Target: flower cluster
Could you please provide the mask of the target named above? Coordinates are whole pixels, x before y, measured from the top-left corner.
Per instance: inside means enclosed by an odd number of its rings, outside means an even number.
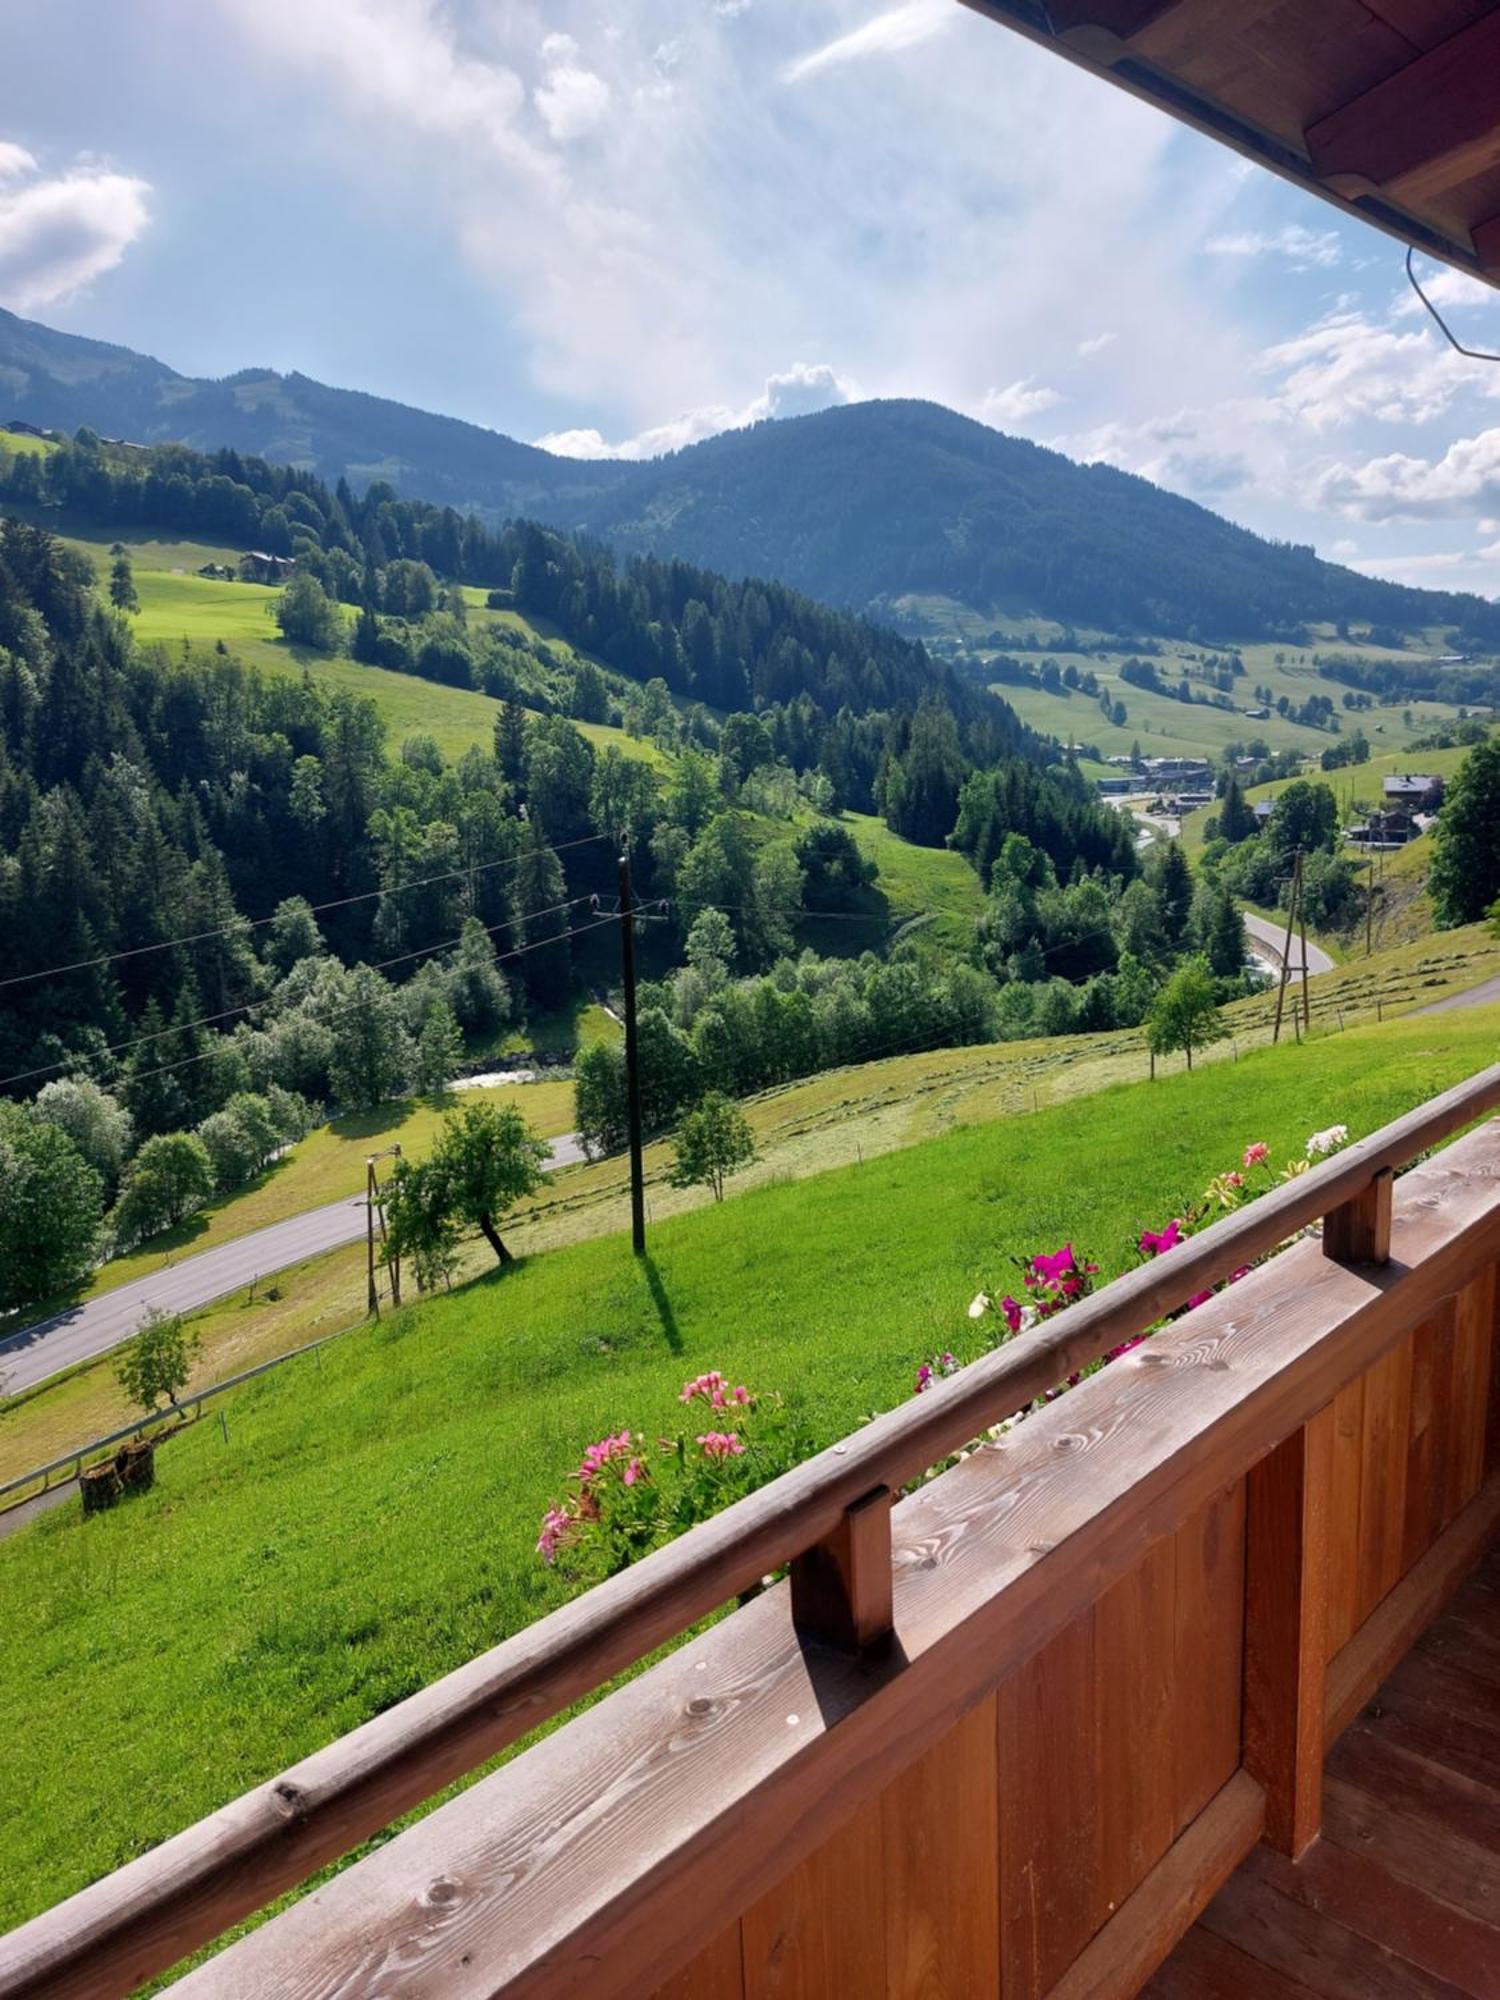
[[[711,1460],[721,1460],[743,1455],[746,1448],[736,1433],[730,1432],[711,1431],[697,1436],[695,1441],[702,1451],[705,1457]]]
[[[923,1361],[917,1368],[914,1393],[921,1394],[929,1389],[935,1379],[952,1375],[958,1371],[960,1365],[952,1351],[946,1351]]]
[[[1307,1173],[1311,1161],[1329,1156],[1349,1142],[1348,1126],[1339,1123],[1308,1137],[1304,1157],[1295,1157],[1276,1173],[1268,1143],[1258,1140],[1244,1147],[1240,1166],[1223,1171],[1211,1181],[1197,1204],[1188,1204],[1159,1227],[1139,1230],[1134,1248],[1147,1262],[1167,1254],[1188,1240],[1213,1214],[1233,1211],[1274,1184]],[[1021,1298],[1006,1294],[997,1300],[987,1291],[978,1291],[967,1308],[971,1322],[996,1317],[1004,1326],[987,1344],[993,1347],[1062,1311],[1090,1292],[1099,1265],[1078,1255],[1070,1241],[1059,1250],[1016,1260],[1022,1273]],[[1158,1329],[1151,1328],[1111,1349],[1102,1360],[1071,1376],[1042,1400],[1050,1401],[1103,1365],[1130,1352]],[[953,1374],[962,1364],[950,1352],[924,1361],[917,1370],[916,1391],[922,1394],[939,1375]],[[1195,1309],[1215,1295],[1214,1288],[1197,1291],[1161,1325]],[[1249,1274],[1249,1265],[1232,1271],[1226,1283],[1234,1284]]]
[[[677,1398],[703,1421],[706,1411],[733,1412],[732,1429],[723,1418],[699,1432],[694,1425],[658,1439],[653,1450],[644,1436],[625,1427],[588,1445],[569,1479],[573,1491],[545,1511],[536,1543],[537,1554],[550,1566],[565,1559],[568,1574],[609,1575],[807,1454],[786,1424],[779,1397],[761,1398],[714,1368],[683,1383]]]
[[[729,1387],[725,1378],[719,1370],[709,1370],[684,1384],[677,1400],[685,1404],[701,1399],[715,1409],[722,1409],[735,1405],[744,1407],[750,1405],[752,1399],[748,1390],[744,1385]]]

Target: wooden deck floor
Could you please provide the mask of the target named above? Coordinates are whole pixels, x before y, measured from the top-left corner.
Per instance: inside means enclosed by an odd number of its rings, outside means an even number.
[[[1145,1991],[1149,2000],[1383,2000],[1388,1998],[1500,2000],[1500,1550],[1496,1548],[1330,1753],[1325,1784],[1323,1836],[1296,1866],[1264,1848],[1249,1856]]]

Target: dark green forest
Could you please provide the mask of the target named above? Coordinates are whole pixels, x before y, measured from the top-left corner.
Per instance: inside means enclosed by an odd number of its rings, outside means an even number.
[[[294,465],[334,486],[387,488],[497,523],[523,516],[601,536],[620,552],[685,560],[728,577],[769,577],[830,604],[887,611],[906,593],[947,595],[978,610],[1078,622],[1121,635],[1166,635],[1226,643],[1281,637],[1298,643],[1306,625],[1362,621],[1394,635],[1440,624],[1485,650],[1500,642],[1500,610],[1474,595],[1403,588],[1318,559],[1313,549],[1263,540],[1184,498],[1103,464],[1083,465],[925,401],[868,402],[726,433],[666,457],[638,464],[563,459],[488,430],[298,376],[251,369],[216,383],[185,378],[158,361],[0,313],[0,358],[13,414],[72,433],[81,425],[148,444],[176,441]]]

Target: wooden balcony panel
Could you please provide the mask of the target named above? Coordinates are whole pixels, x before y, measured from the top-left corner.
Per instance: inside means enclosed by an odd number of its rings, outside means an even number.
[[[1174,1673],[1151,1636],[1176,1628],[1175,1564],[1161,1556],[1269,1450],[1362,1380],[1411,1351],[1411,1335],[1476,1285],[1500,1255],[1500,1125],[1486,1126],[1401,1180],[1387,1266],[1342,1266],[1305,1241],[894,1509],[894,1644],[888,1653],[862,1658],[799,1640],[783,1585],[676,1653],[181,1983],[183,1995],[406,1993],[635,1996],[663,1987],[701,1952],[730,1964],[726,1936],[739,1920],[743,1993],[804,1990],[750,1981],[755,1908],[809,1866],[857,1882],[890,1840],[887,1799],[910,1772],[916,1798],[935,1796],[924,1759],[940,1758],[1000,1690],[999,1743],[1016,1675],[1036,1661],[1044,1703],[1063,1696],[1057,1665],[1090,1630],[1094,1679],[1079,1682],[1081,1727],[1062,1735],[1096,1757],[1103,1735],[1119,1742],[1119,1778],[1096,1762],[1079,1779],[1107,1802],[1089,1846],[1085,1901],[1055,1963],[1003,1945],[1007,1961],[1037,1968],[1006,1994],[1039,1993],[1182,1841],[1179,1798],[1169,1798],[1173,1735],[1099,1702],[1098,1647],[1110,1649],[1112,1676]],[[944,1875],[942,1840],[963,1818],[940,1811],[926,1816],[934,1865],[913,1874],[892,1918],[891,1875],[824,1908],[863,1907],[887,1957],[932,1954],[945,1930],[937,1903],[912,1905],[915,1883]],[[1405,1535],[1406,1514],[1372,1481],[1374,1518]],[[1411,1446],[1394,1417],[1375,1426],[1387,1459]],[[999,1854],[1002,1942],[1008,1926],[1004,1827]],[[828,1948],[803,1927],[795,1948],[813,1957]],[[1220,1643],[1239,1644],[1234,1622],[1218,1620]],[[1016,1766],[1000,1767],[1001,1812]],[[1208,1784],[1207,1766],[1184,1781],[1184,1793]]]

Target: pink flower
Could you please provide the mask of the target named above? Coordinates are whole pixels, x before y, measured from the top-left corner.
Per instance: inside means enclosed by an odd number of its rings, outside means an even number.
[[[1268,1162],[1270,1146],[1264,1142],[1255,1142],[1246,1147],[1243,1157],[1243,1164],[1246,1169]]]
[[[1239,1282],[1250,1274],[1251,1267],[1247,1265],[1239,1267],[1230,1274],[1228,1282],[1232,1284]]]
[[[1245,1185],[1243,1174],[1237,1171],[1230,1171],[1223,1176],[1224,1184],[1228,1187],[1237,1189]]]
[[[630,1459],[623,1474],[623,1483],[628,1487],[636,1485],[645,1475],[645,1468],[639,1456]]]
[[[1032,1259],[1032,1270],[1042,1282],[1055,1284],[1076,1270],[1072,1244],[1067,1242],[1058,1252],[1051,1255],[1039,1254]]]
[[[716,1431],[698,1435],[696,1441],[707,1458],[721,1462],[735,1456],[743,1455],[745,1447],[736,1434]]]
[[[1188,1298],[1185,1309],[1189,1312],[1214,1297],[1212,1291],[1202,1291]]]
[[[576,1530],[576,1520],[565,1508],[551,1507],[546,1512],[536,1546],[538,1554],[549,1564],[555,1562],[559,1548],[572,1538]]]
[[[632,1456],[632,1438],[629,1430],[625,1429],[619,1434],[607,1437],[589,1446],[586,1450],[578,1471],[578,1479],[586,1486],[614,1459]]]
[[[1154,1258],[1179,1245],[1183,1238],[1180,1219],[1175,1218],[1160,1232],[1144,1231],[1138,1241],[1141,1252]]]
[[[1011,1333],[1016,1334],[1021,1330],[1023,1314],[1023,1309],[1017,1301],[1007,1295],[1001,1302],[1000,1309]]]
[[[914,1393],[919,1394],[926,1392],[930,1388],[934,1373],[932,1366],[924,1361],[918,1368],[916,1372],[915,1387]]]
[[[719,1370],[711,1370],[701,1374],[684,1384],[679,1396],[679,1401],[685,1403],[700,1398],[722,1408],[725,1379]]]

